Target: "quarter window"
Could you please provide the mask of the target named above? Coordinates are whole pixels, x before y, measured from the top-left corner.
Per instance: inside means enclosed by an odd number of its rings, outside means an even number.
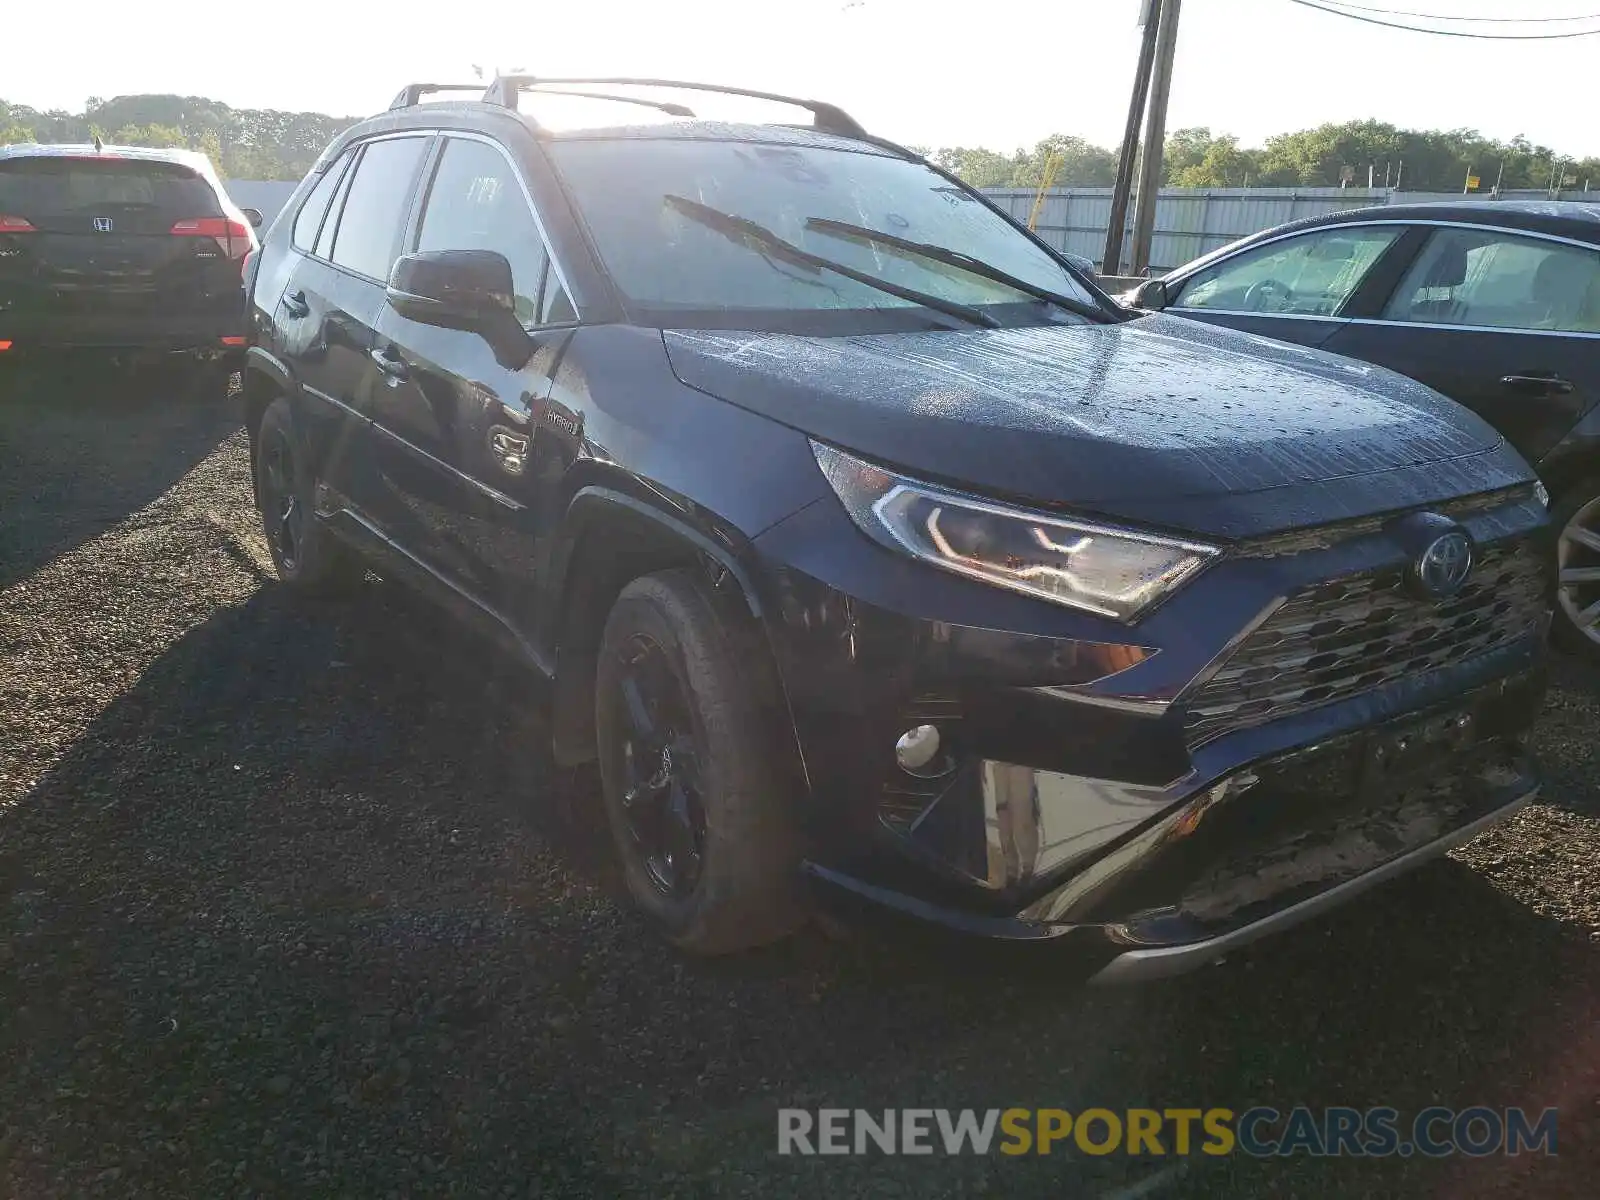
[[[368,144],[355,167],[333,242],[332,262],[373,279],[386,280],[393,265],[401,224],[410,202],[411,188],[427,139],[419,137],[380,140]]]
[[[317,235],[314,253],[319,258],[330,259],[335,236],[354,173],[353,169],[347,168],[338,183],[333,201]],[[357,153],[353,150],[348,153],[352,160]]]
[[[1600,253],[1577,246],[1490,230],[1445,227],[1435,232],[1395,292],[1383,314],[1385,319],[1405,322],[1564,332],[1600,332]]]
[[[348,151],[330,165],[313,188],[296,216],[292,232],[292,242],[295,247],[304,251],[312,251],[317,244],[318,234],[350,155]]]
[[[518,319],[525,324],[539,323],[547,319],[541,311],[541,291],[548,273],[548,255],[518,178],[504,155],[492,145],[473,140],[454,138],[448,140],[432,182],[418,237],[417,250],[487,250],[502,253],[511,264]],[[559,291],[559,283],[551,273],[548,285]]]
[[[1175,307],[1269,314],[1331,317],[1335,315],[1402,231],[1400,226],[1346,227],[1319,230],[1245,251],[1197,273],[1184,283]]]

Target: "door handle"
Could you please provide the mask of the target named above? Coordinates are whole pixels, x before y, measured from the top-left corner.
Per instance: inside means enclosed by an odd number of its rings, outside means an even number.
[[[282,303],[287,312],[294,318],[303,318],[309,315],[310,307],[306,300],[303,290],[283,297]]]
[[[1502,385],[1514,391],[1530,395],[1563,395],[1573,393],[1574,383],[1553,374],[1511,374],[1501,378]]]
[[[368,355],[386,377],[391,386],[399,384],[407,379],[408,371],[406,364],[398,356],[394,355],[392,346],[379,349],[371,349]]]

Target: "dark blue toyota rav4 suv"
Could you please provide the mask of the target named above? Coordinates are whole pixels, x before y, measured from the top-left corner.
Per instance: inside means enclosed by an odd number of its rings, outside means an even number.
[[[422,84],[332,144],[277,220],[249,270],[253,327],[245,384],[258,501],[278,573],[292,587],[327,589],[374,569],[420,587],[552,682],[554,754],[566,766],[598,759],[605,807],[634,899],[671,942],[695,952],[728,952],[783,936],[816,899],[863,901],[980,935],[1081,944],[1103,980],[1177,972],[1314,913],[1465,839],[1528,800],[1537,782],[1518,737],[1539,707],[1549,600],[1541,562],[1545,501],[1526,464],[1481,420],[1422,386],[1382,369],[1164,315],[1134,316],[972,189],[823,104],[756,95],[809,110],[808,125],[712,124],[679,101],[729,90],[639,81],[499,78],[480,99],[421,103]],[[577,90],[629,123],[556,132],[519,111],[519,102]]]

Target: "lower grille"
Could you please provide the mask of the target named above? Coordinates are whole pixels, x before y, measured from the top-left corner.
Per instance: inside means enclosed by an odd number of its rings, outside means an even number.
[[[1191,748],[1235,730],[1274,720],[1375,689],[1395,680],[1455,665],[1524,637],[1538,628],[1546,611],[1545,564],[1530,544],[1521,541],[1482,548],[1471,578],[1461,592],[1445,600],[1422,600],[1406,592],[1403,567],[1358,574],[1320,583],[1291,597],[1244,641],[1188,702],[1185,733]]]

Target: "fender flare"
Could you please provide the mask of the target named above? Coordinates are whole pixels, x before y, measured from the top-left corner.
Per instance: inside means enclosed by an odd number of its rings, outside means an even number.
[[[634,496],[605,485],[586,485],[578,490],[569,501],[564,518],[560,545],[554,565],[557,584],[555,594],[566,595],[571,554],[581,539],[574,535],[598,513],[611,509],[622,509],[637,517],[655,523],[693,546],[725,570],[738,586],[751,615],[760,622],[763,616],[763,606],[751,575],[730,547],[702,529]]]
[[[245,352],[246,369],[258,371],[272,378],[274,382],[287,391],[293,388],[294,380],[287,366],[269,351],[258,345],[251,345]]]

